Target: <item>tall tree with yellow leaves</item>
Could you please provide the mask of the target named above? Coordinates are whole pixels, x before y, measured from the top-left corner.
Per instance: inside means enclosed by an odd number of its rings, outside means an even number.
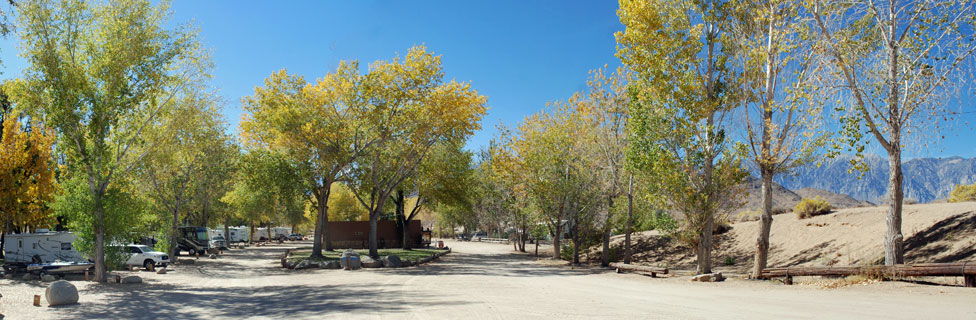
[[[14,110],[3,115],[2,128],[0,138],[0,220],[4,236],[11,231],[48,225],[51,221],[47,204],[54,192],[54,173],[52,153],[52,145],[55,138],[55,134],[34,121],[30,126],[21,125],[21,112]],[[0,258],[4,247],[0,246]]]

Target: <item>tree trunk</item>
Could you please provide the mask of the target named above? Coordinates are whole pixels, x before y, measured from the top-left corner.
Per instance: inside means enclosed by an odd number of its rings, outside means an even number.
[[[171,230],[169,242],[170,242],[170,257],[176,257],[179,252],[178,239],[177,241],[178,225],[178,211],[173,210],[172,228]]]
[[[573,264],[578,265],[580,262],[579,257],[580,237],[579,233],[578,222],[577,221],[576,226],[573,227],[574,231],[573,232]]]
[[[633,220],[633,175],[630,175],[628,186],[627,199],[628,197],[628,210],[627,212],[628,216],[626,221],[625,232],[625,243],[624,264],[631,264],[632,254],[632,250],[631,239]]]
[[[889,20],[888,31],[889,39],[887,44],[888,72],[886,84],[889,90],[888,95],[888,123],[890,135],[887,148],[889,160],[889,211],[886,219],[887,229],[885,237],[885,265],[904,264],[903,249],[903,236],[901,231],[903,198],[903,178],[901,164],[901,152],[900,135],[902,127],[899,103],[898,59],[899,51],[899,43],[895,36],[897,29],[897,11],[894,5],[889,5]]]
[[[885,237],[885,265],[904,264],[903,249],[903,235],[901,230],[902,220],[903,194],[903,177],[901,163],[900,149],[896,148],[898,142],[897,138],[892,138],[891,142],[892,149],[888,151],[889,161],[889,208],[886,219],[887,227],[887,231]],[[892,137],[898,137],[894,133]]]
[[[95,227],[95,246],[94,251],[95,277],[94,281],[99,282],[105,282],[107,278],[107,268],[105,263],[104,232],[104,210],[102,200],[104,193],[96,192],[94,201],[96,222]]]
[[[538,252],[540,239],[535,239],[535,251],[534,256],[538,257]]]
[[[701,232],[697,251],[697,263],[696,274],[704,274],[711,273],[711,257],[712,237],[714,225],[714,218],[709,214],[705,223],[702,233]]]
[[[603,234],[602,240],[603,244],[601,258],[601,267],[608,267],[610,262],[610,242],[611,230],[610,226],[612,209],[614,204],[613,197],[608,197],[608,205],[607,212],[604,223]]]
[[[373,212],[370,213],[370,221],[369,244],[369,255],[374,258],[378,258],[379,256],[378,252],[377,231],[378,224],[379,212],[375,212],[376,208]],[[381,206],[378,206],[379,209]]]
[[[395,206],[397,223],[399,227],[399,235],[402,241],[401,246],[402,249],[406,250],[410,249],[408,242],[409,235],[408,230],[408,222],[406,218],[405,207],[405,196],[403,190],[397,190],[397,193],[395,201]]]
[[[556,224],[553,230],[553,258],[559,260],[557,259],[561,259],[560,253],[561,223],[556,223]]]
[[[224,224],[224,234],[225,244],[229,249],[231,244],[231,239],[229,235],[229,219],[225,219]]]
[[[323,243],[326,251],[333,251],[330,232],[326,230],[328,226],[328,200],[330,196],[332,181],[324,178],[318,192],[317,191],[318,213],[317,220],[313,236],[313,242],[312,257],[321,258],[322,255]]]
[[[769,239],[772,220],[772,185],[773,171],[768,168],[763,168],[761,171],[761,179],[762,205],[760,221],[760,228],[757,243],[757,249],[755,255],[754,267],[752,275],[752,279],[761,279],[763,270],[767,266],[769,246]]]
[[[8,232],[10,223],[9,219],[7,219],[4,224],[4,227],[3,232],[0,236],[0,259],[5,259],[4,251],[6,243],[6,237],[5,237]]]

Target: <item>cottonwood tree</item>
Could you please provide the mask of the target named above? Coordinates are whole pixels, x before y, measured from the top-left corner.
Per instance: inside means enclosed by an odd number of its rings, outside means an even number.
[[[735,53],[735,64],[742,74],[740,85],[748,154],[760,173],[761,187],[761,212],[752,277],[758,279],[767,265],[769,249],[769,237],[773,216],[773,180],[776,175],[790,173],[794,168],[811,162],[825,143],[825,136],[818,132],[822,105],[814,95],[809,79],[816,70],[813,46],[805,19],[801,2],[793,0],[755,0],[735,2],[731,31],[735,40],[731,45]]]
[[[606,74],[607,70],[601,69],[591,72],[591,78],[588,82],[589,88],[584,105],[583,115],[590,129],[586,137],[593,146],[595,170],[606,203],[605,208],[606,213],[602,222],[602,243],[601,266],[608,266],[610,262],[610,237],[613,227],[613,214],[616,200],[623,195],[627,196],[628,204],[625,234],[625,263],[630,263],[631,247],[630,240],[633,217],[633,193],[632,174],[627,171],[626,154],[629,145],[627,124],[629,120],[627,85],[627,71],[621,67],[610,75]]]
[[[512,225],[514,232],[513,247],[518,251],[525,252],[525,245],[534,216],[528,206],[528,195],[524,178],[522,161],[519,157],[515,148],[515,138],[509,128],[502,126],[498,126],[498,135],[490,141],[488,148],[482,152],[477,176],[481,194],[478,195],[483,199],[479,204],[488,214],[497,219],[485,219],[498,221],[500,225]]]
[[[181,214],[187,216],[186,209],[197,194],[197,187],[208,173],[204,167],[208,156],[217,155],[212,153],[215,149],[223,147],[227,142],[225,126],[220,119],[215,97],[211,94],[195,88],[186,90],[178,99],[174,107],[160,112],[154,127],[143,134],[146,139],[154,142],[143,151],[146,155],[136,170],[146,186],[146,193],[168,212],[172,223],[169,230],[170,256],[175,258],[178,253],[177,237]]]
[[[38,0],[19,4],[18,27],[23,55],[29,63],[24,71],[24,84],[18,99],[32,109],[35,117],[59,133],[59,147],[66,151],[69,166],[84,171],[93,206],[87,210],[94,219],[95,247],[92,258],[95,263],[95,281],[105,282],[104,228],[105,196],[113,179],[121,172],[129,172],[143,155],[132,152],[147,142],[142,134],[161,110],[173,106],[172,98],[186,73],[204,73],[195,60],[199,50],[194,33],[181,26],[172,31],[167,26],[170,15],[167,2],[156,5],[144,0],[122,0],[92,4],[78,1]]]
[[[398,187],[392,199],[395,206],[396,218],[402,229],[402,249],[410,249],[409,241],[409,223],[423,210],[441,204],[459,206],[471,206],[465,202],[470,201],[468,189],[472,183],[471,178],[472,154],[464,150],[461,141],[435,144],[428,155],[421,163],[414,176],[407,179]],[[408,199],[405,195],[408,191],[414,196]],[[410,210],[406,210],[409,199],[412,204]]]
[[[47,203],[52,200],[54,191],[54,159],[52,155],[52,147],[56,134],[35,121],[28,125],[21,123],[21,112],[14,110],[0,110],[0,161],[0,223],[2,223],[2,236],[17,230],[23,230],[27,228],[47,225],[52,221]],[[0,241],[0,258],[2,258],[5,241]]]
[[[480,121],[486,110],[486,98],[480,95],[468,84],[455,81],[444,82],[440,58],[427,51],[425,47],[419,46],[410,49],[405,57],[387,61],[379,61],[372,64],[360,90],[362,98],[369,110],[363,120],[369,123],[369,135],[374,142],[357,160],[351,172],[350,184],[360,202],[370,213],[369,251],[371,256],[378,257],[377,223],[390,196],[403,181],[413,175],[435,144],[440,143],[462,141],[480,127]]]
[[[566,101],[550,104],[548,108],[526,118],[519,124],[514,148],[520,159],[526,191],[532,206],[538,210],[539,219],[545,223],[553,240],[553,259],[561,259],[561,241],[564,231],[568,232],[574,243],[574,263],[579,263],[578,258],[582,227],[591,224],[589,220],[598,208],[599,201],[593,199],[597,195],[596,181],[589,170],[593,165],[584,139],[586,127],[577,108],[583,98],[578,93]]]
[[[673,211],[683,213],[683,227],[680,236],[695,249],[697,258],[696,274],[710,273],[713,233],[716,220],[735,207],[738,187],[746,175],[726,133],[727,116],[736,106],[736,98],[729,88],[738,79],[730,67],[729,42],[729,4],[722,1],[667,1],[663,0],[635,1],[623,0],[620,4],[619,17],[626,30],[617,33],[618,55],[626,66],[636,74],[631,91],[632,138],[630,160],[659,185],[660,196]]]
[[[902,152],[906,137],[913,129],[931,132],[939,129],[940,119],[952,116],[947,97],[955,90],[964,87],[972,65],[972,58],[976,45],[973,31],[976,26],[976,4],[970,1],[938,1],[934,0],[904,1],[891,0],[887,1],[810,1],[808,6],[814,20],[813,26],[824,46],[824,53],[832,67],[827,71],[838,83],[840,100],[837,109],[844,114],[840,117],[844,141],[860,156],[864,151],[863,132],[869,132],[887,153],[889,165],[887,228],[884,239],[885,265],[904,263],[902,224],[903,189]]]
[[[265,86],[255,88],[254,95],[242,99],[247,112],[241,124],[244,139],[269,149],[274,149],[299,163],[308,174],[307,178],[310,192],[314,197],[312,205],[317,210],[312,257],[322,257],[322,249],[332,251],[331,234],[327,232],[329,219],[328,206],[333,183],[339,181],[357,158],[364,155],[367,148],[378,140],[368,134],[373,119],[362,100],[362,77],[359,73],[358,62],[340,62],[339,68],[317,81],[314,85],[307,83],[303,77],[289,74],[284,70],[273,73],[265,82]]]

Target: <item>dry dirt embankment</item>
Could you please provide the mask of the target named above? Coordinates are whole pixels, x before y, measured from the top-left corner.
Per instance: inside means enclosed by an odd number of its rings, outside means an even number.
[[[854,265],[874,263],[883,258],[883,240],[887,207],[863,207],[837,210],[829,214],[801,220],[791,213],[774,216],[770,238],[771,248],[769,266],[809,266]],[[904,207],[902,231],[905,237],[906,263],[976,260],[976,202],[908,205]],[[730,232],[717,236],[716,248],[713,252],[713,264],[719,268],[746,271],[751,267],[758,230],[758,221],[734,223]],[[695,260],[689,249],[653,231],[635,233],[635,260],[638,264],[664,266],[675,268],[693,268]],[[623,235],[613,237],[612,245],[623,246]]]

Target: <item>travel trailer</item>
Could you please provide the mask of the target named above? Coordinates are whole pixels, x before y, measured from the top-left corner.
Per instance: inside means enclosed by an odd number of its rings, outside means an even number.
[[[26,270],[32,272],[58,273],[83,272],[93,267],[93,264],[83,257],[74,249],[73,242],[77,236],[70,232],[52,232],[46,229],[40,229],[33,233],[11,234],[6,235],[6,242],[4,250],[5,258],[5,268],[15,270]]]

